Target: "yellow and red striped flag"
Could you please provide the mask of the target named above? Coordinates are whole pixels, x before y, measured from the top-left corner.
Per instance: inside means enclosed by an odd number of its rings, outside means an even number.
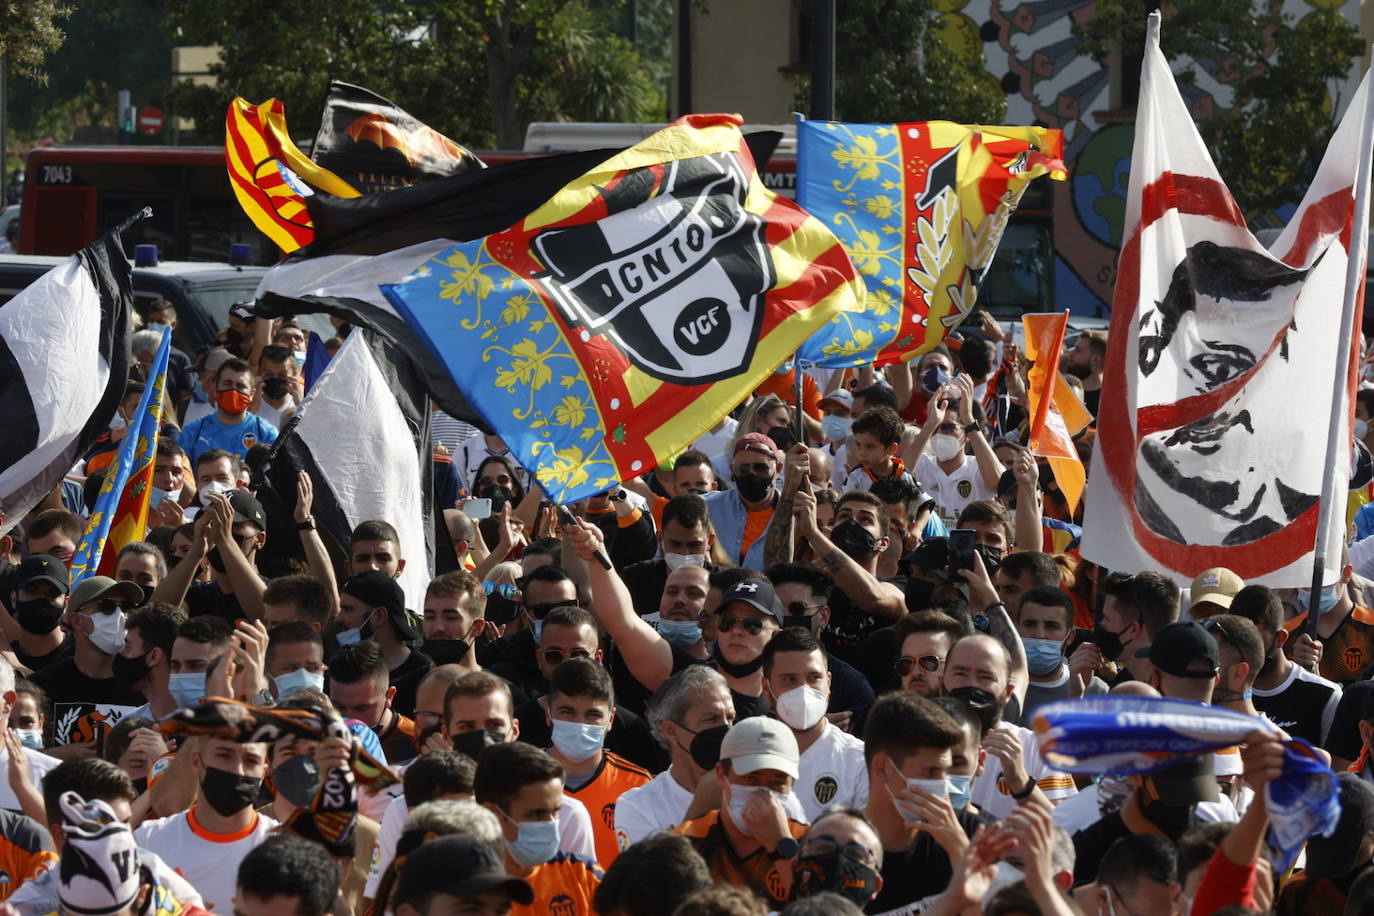
[[[317,189],[339,197],[351,198],[360,196],[359,192],[332,172],[317,165],[299,151],[288,135],[282,102],[273,98],[255,106],[236,96],[228,109],[226,123],[226,162],[231,185],[243,209],[257,227],[287,254],[313,241],[315,232],[305,199]]]
[[[1071,438],[1090,424],[1092,416],[1058,371],[1068,319],[1068,312],[1027,314],[1022,316],[1027,355],[1033,362],[1027,385],[1032,420],[1028,438],[1032,454],[1046,458],[1072,512],[1076,509],[1086,482],[1085,470]]]

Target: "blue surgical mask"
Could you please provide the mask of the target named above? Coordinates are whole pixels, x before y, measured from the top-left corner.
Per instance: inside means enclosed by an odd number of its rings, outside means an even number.
[[[43,734],[41,730],[35,729],[13,729],[22,746],[31,750],[39,751],[43,749]]]
[[[969,801],[971,793],[971,785],[973,777],[969,775],[946,775],[949,802],[956,811],[965,809]]]
[[[1318,615],[1324,615],[1332,611],[1340,601],[1340,584],[1323,587],[1318,602]],[[1306,611],[1309,605],[1311,589],[1301,587],[1298,591],[1299,602],[1302,610]]]
[[[199,377],[192,378],[192,391],[194,400],[201,403],[209,402],[208,396]]]
[[[149,505],[150,509],[155,509],[165,499],[170,499],[175,502],[179,501],[182,492],[181,488],[170,491],[156,487],[152,487],[149,499]]]
[[[298,366],[304,366],[308,356],[308,350],[297,350],[292,353]]]
[[[531,622],[532,633],[534,641],[537,647],[540,643],[542,633],[543,621],[542,619],[536,619]]]
[[[535,867],[548,863],[559,851],[559,827],[557,819],[550,821],[515,822],[502,811],[502,816],[516,824],[518,832],[516,840],[506,842],[507,851],[515,862],[524,867]]]
[[[156,322],[150,322],[145,325],[145,330],[149,330],[156,331],[160,333],[169,326],[165,324]]]
[[[361,641],[361,636],[362,626],[339,632],[336,636],[336,642],[341,647],[355,644]]]
[[[273,678],[278,693],[277,700],[283,700],[294,694],[306,689],[311,689],[322,692],[324,684],[324,677],[322,673],[312,672],[302,667]]]
[[[835,415],[824,415],[821,421],[821,425],[824,436],[828,441],[837,442],[844,441],[849,436],[852,425],[852,418],[842,417]]]
[[[188,707],[205,696],[206,672],[192,672],[190,673],[172,673],[169,679],[168,690],[179,707]]]
[[[553,746],[563,757],[574,763],[580,763],[591,758],[603,748],[608,726],[578,723],[560,720],[552,720],[551,734]]]
[[[660,620],[655,627],[658,631],[670,645],[686,647],[695,645],[701,641],[703,635],[701,627],[697,623],[689,621],[678,621]]]
[[[1022,641],[1027,657],[1027,663],[1030,674],[1036,676],[1046,676],[1055,672],[1059,667],[1063,658],[1063,644],[1056,640],[1022,637]]]

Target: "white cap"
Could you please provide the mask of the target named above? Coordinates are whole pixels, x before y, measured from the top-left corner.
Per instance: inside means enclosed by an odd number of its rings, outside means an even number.
[[[777,770],[796,779],[799,775],[799,751],[795,736],[789,728],[778,720],[762,716],[753,716],[735,723],[726,734],[721,744],[720,759],[731,760],[731,772],[742,775],[763,769]]]

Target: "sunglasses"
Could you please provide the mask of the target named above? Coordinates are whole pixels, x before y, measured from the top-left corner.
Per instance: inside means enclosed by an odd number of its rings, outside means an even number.
[[[1200,623],[1203,629],[1214,635],[1214,637],[1219,636],[1224,640],[1233,648],[1240,650],[1240,647],[1232,636],[1227,630],[1224,624],[1214,618],[1204,618]]]
[[[747,617],[741,618],[731,614],[721,614],[716,617],[718,633],[729,633],[738,623],[749,635],[758,635],[765,629],[765,620],[758,618]]]
[[[551,611],[556,608],[575,605],[575,602],[552,602],[543,604],[525,604],[524,608],[534,620],[541,620]]]
[[[590,658],[591,654],[587,649],[577,648],[566,651],[560,648],[550,648],[540,651],[545,663],[551,667],[556,667],[569,658]]]
[[[479,479],[479,484],[484,487],[495,484],[503,485],[511,483],[510,475],[502,474],[495,477],[483,476]]]
[[[858,843],[850,843],[842,845],[827,837],[818,837],[808,841],[802,848],[803,854],[820,856],[838,852],[841,857],[853,863],[865,865],[872,865],[876,857],[874,851]]]
[[[794,601],[786,604],[786,609],[789,615],[797,617],[809,616],[813,613],[817,611],[823,606],[823,602],[809,603],[798,601]]]
[[[932,673],[939,671],[943,662],[938,656],[928,655],[917,658],[906,656],[899,657],[896,661],[894,667],[898,677],[907,677],[918,664],[924,671]]]
[[[507,599],[514,599],[516,595],[517,590],[515,585],[511,584],[487,582],[482,582],[483,596],[490,596],[494,594]]]

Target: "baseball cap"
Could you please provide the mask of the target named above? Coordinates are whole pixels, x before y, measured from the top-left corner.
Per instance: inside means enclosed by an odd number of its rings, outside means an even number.
[[[823,409],[829,407],[842,407],[848,409],[852,409],[853,399],[853,393],[846,389],[838,389],[831,392],[819,401],[817,406]]]
[[[1165,625],[1150,644],[1136,651],[1136,658],[1148,658],[1152,665],[1161,672],[1178,677],[1202,679],[1215,677],[1219,668],[1219,656],[1215,639],[1196,621],[1179,621]],[[1190,666],[1197,658],[1207,662],[1209,668],[1205,671]]]
[[[92,576],[79,583],[71,592],[69,606],[70,610],[78,610],[88,603],[113,595],[123,599],[132,607],[142,604],[145,600],[145,594],[141,586],[131,581],[117,581],[107,576]]]
[[[775,461],[782,461],[776,445],[766,434],[751,432],[740,438],[733,450],[732,457],[742,452],[746,452],[765,456]]]
[[[1308,877],[1337,879],[1352,871],[1364,836],[1374,832],[1374,788],[1356,774],[1347,772],[1338,774],[1340,815],[1336,830],[1328,837],[1314,835],[1308,840],[1306,870]]]
[[[948,539],[944,537],[926,538],[911,551],[901,557],[899,561],[899,569],[909,575],[911,570],[918,569],[936,576],[945,581],[949,581],[948,570],[949,562]]]
[[[265,531],[267,526],[265,512],[260,502],[248,491],[236,488],[228,491],[226,495],[229,502],[234,511],[234,523],[247,522],[255,525],[261,530]]]
[[[534,896],[531,886],[524,880],[507,874],[500,859],[490,845],[466,834],[452,834],[424,842],[407,855],[400,869],[395,900],[396,904],[414,903],[429,894],[444,893],[460,897],[472,897],[497,889],[504,889],[515,903],[530,905]]]
[[[204,352],[197,361],[194,367],[197,371],[217,371],[223,363],[233,356],[226,348],[213,348]]]
[[[252,302],[244,302],[235,304],[231,307],[230,312],[232,316],[245,321],[253,320],[257,317],[254,313],[252,306]]]
[[[14,581],[16,590],[36,581],[48,581],[59,589],[62,594],[68,593],[70,586],[69,570],[61,561],[51,555],[37,554],[24,559],[17,568]]]
[[[379,571],[368,571],[352,575],[344,582],[342,591],[372,607],[385,607],[391,619],[403,641],[412,641],[420,638],[406,612],[404,591],[396,580]]]
[[[720,755],[721,760],[730,760],[732,772],[743,775],[761,769],[775,769],[788,775],[798,779],[799,751],[794,734],[784,723],[772,718],[761,716],[751,716],[732,725],[722,741]]]
[[[1203,602],[1214,604],[1224,609],[1229,609],[1234,597],[1245,585],[1244,580],[1231,570],[1223,567],[1215,567],[1202,572],[1192,581],[1190,610]]]
[[[727,605],[734,601],[741,601],[750,605],[764,614],[774,617],[781,627],[783,623],[784,610],[771,584],[763,580],[750,578],[742,580],[736,583],[727,590],[716,612],[723,613]]]
[[[139,848],[129,827],[120,821],[110,806],[102,800],[86,801],[75,792],[68,791],[59,796],[59,807],[62,814],[65,838],[59,867],[53,870],[57,877],[57,895],[64,911],[89,916],[104,916],[128,909],[138,895],[142,881]]]
[[[1175,764],[1152,771],[1148,774],[1160,798],[1170,805],[1183,805],[1219,801],[1219,794],[1213,754],[1206,753],[1184,758]]]

